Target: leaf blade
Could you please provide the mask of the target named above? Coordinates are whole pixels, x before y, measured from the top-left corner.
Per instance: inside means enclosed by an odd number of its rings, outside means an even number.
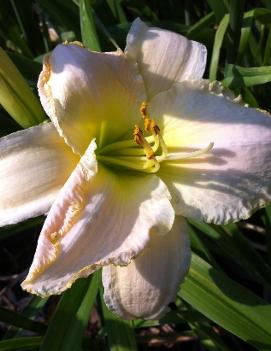
[[[97,33],[91,6],[91,0],[80,0],[79,6],[80,12],[80,21],[82,40],[84,45],[91,50],[97,51],[101,51],[101,49]]]
[[[259,348],[259,350],[267,350],[271,345],[270,317],[271,313],[271,305],[266,304],[262,299],[229,278],[223,273],[215,269],[199,257],[193,254],[191,268],[179,294],[187,302],[199,311],[216,323],[245,341]]]

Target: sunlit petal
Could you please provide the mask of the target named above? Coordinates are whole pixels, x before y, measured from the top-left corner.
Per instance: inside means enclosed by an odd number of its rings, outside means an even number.
[[[199,218],[209,222],[222,223],[244,219],[250,216],[253,211],[265,205],[271,201],[271,119],[269,115],[259,110],[245,107],[225,97],[217,85],[204,82],[186,82],[176,85],[168,91],[157,96],[151,103],[151,114],[157,117],[166,144],[170,153],[179,152],[187,153],[203,148],[214,142],[213,148],[208,154],[180,161],[173,161],[161,164],[159,175],[166,182],[173,197],[177,213],[189,217]]]
[[[111,265],[103,268],[103,272],[104,298],[107,305],[110,309],[125,319],[139,318],[154,319],[160,318],[168,310],[167,305],[175,300],[179,285],[183,279],[188,269],[190,260],[190,249],[185,220],[181,217],[176,217],[174,225],[172,229],[168,234],[162,236],[153,233],[150,242],[141,254],[126,267],[122,267]]]
[[[74,166],[78,162],[78,158],[72,153],[70,149],[59,136],[53,125],[48,123],[14,133],[0,139],[0,226],[17,223],[25,219],[33,217],[47,213],[59,190],[68,177]]]
[[[152,27],[148,27],[138,18],[133,23],[127,37],[127,44],[125,52],[127,56],[135,60],[139,65],[139,69],[144,79],[148,96],[149,99],[156,94],[169,88],[175,82],[192,79],[198,79],[202,78],[205,68],[207,52],[205,47],[201,44],[197,42],[189,40],[182,36],[172,32],[158,28]]]
[[[87,276],[101,266],[111,263],[125,265],[144,248],[149,239],[149,234],[153,231],[164,233],[171,229],[174,219],[174,211],[170,203],[170,196],[166,187],[162,181],[154,175],[148,177],[125,174],[118,174],[99,165],[98,171],[94,152],[96,143],[93,141],[58,196],[50,211],[39,239],[37,250],[28,276],[22,286],[28,291],[42,295],[58,294],[69,287],[77,278]]]
[[[144,84],[133,62],[125,57],[121,50],[110,53],[103,53],[91,52],[76,44],[63,45],[57,46],[50,56],[45,59],[43,70],[39,78],[38,88],[42,104],[45,110],[67,142],[76,152],[82,155],[91,140],[95,137],[99,147],[122,136],[124,132],[130,131],[139,118],[139,105],[145,98]]]

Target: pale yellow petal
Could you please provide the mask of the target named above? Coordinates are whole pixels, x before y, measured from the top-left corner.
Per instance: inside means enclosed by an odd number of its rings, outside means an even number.
[[[201,79],[203,75],[205,68],[207,53],[205,46],[197,42],[189,40],[182,36],[172,32],[158,28],[152,27],[147,27],[138,17],[133,23],[127,37],[127,45],[125,51],[126,55],[137,62],[145,83],[148,97],[149,99],[159,92],[164,91],[170,88],[174,82],[179,82],[191,79]]]
[[[139,113],[140,104],[145,98],[145,93],[143,81],[137,70],[135,63],[125,57],[121,50],[110,53],[103,53],[91,52],[79,45],[72,44],[68,45],[58,45],[51,54],[44,62],[43,70],[39,78],[38,88],[43,107],[68,144],[78,153],[82,155],[90,142],[95,136],[98,148],[119,138],[125,133],[132,133],[134,125],[140,118]]]
[[[123,318],[128,319],[140,318],[149,319],[156,319],[160,318],[167,312],[169,303],[174,301],[180,284],[184,277],[188,269],[190,261],[190,247],[185,220],[181,217],[176,217],[172,230],[167,234],[162,236],[155,233],[152,234],[151,240],[142,253],[131,262],[128,266],[124,267],[110,265],[103,268],[104,301],[109,308]]]
[[[204,148],[213,142],[215,147],[207,153],[197,157],[180,161],[172,161],[161,165],[159,174],[168,186],[173,198],[175,208],[178,214],[201,219],[219,224],[247,218],[258,208],[264,206],[271,201],[271,119],[268,114],[259,110],[245,107],[231,100],[228,93],[224,95],[221,87],[216,84],[204,81],[200,82],[186,82],[176,85],[168,91],[159,95],[151,102],[150,110],[152,115],[156,117],[166,143],[169,148],[169,153],[181,153],[186,154]]]
[[[99,165],[98,170],[94,152],[96,146],[93,141],[58,196],[49,213],[40,236],[35,256],[29,273],[22,285],[24,289],[43,296],[47,295],[58,294],[69,287],[78,277],[85,277],[101,266],[111,263],[125,265],[144,248],[148,241],[151,231],[157,231],[163,233],[169,231],[173,224],[175,214],[170,202],[170,196],[164,183],[157,176],[132,175],[128,173],[116,173]]]
[[[25,219],[33,217],[47,213],[59,190],[65,182],[77,161],[77,158],[70,149],[59,136],[53,125],[49,123],[44,124],[11,134],[0,139],[0,226],[17,223]]]

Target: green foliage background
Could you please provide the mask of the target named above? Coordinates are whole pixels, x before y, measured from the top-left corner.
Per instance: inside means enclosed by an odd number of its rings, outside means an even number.
[[[19,284],[31,262],[38,234],[44,218],[33,219],[18,225],[2,228],[0,232],[0,299],[0,330],[2,338],[0,350],[33,350],[52,351],[105,350],[121,351],[128,350],[147,350],[151,342],[159,350],[170,348],[174,350],[257,350],[266,351],[271,349],[271,207],[256,213],[250,221],[218,227],[189,220],[189,225],[193,254],[191,269],[170,312],[161,321],[149,321],[137,320],[130,322],[121,320],[107,310],[102,300],[99,271],[87,279],[80,280],[60,298],[42,299],[30,296],[20,290]],[[20,71],[35,94],[37,78],[40,71],[43,55],[51,50],[59,42],[67,40],[80,40],[91,50],[106,51],[115,50],[114,42],[124,49],[126,36],[132,20],[138,17],[150,24],[174,31],[205,44],[208,49],[208,62],[205,77],[213,80],[217,79],[242,97],[251,106],[258,107],[271,111],[271,1],[217,0],[202,1],[156,0],[0,0],[0,43]],[[23,122],[0,107],[0,136],[5,135],[22,128]],[[56,38],[51,38],[53,30]],[[0,68],[0,76],[5,74]]]

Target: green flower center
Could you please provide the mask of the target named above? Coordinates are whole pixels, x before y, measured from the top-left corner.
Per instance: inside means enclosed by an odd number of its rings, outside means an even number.
[[[120,168],[148,173],[154,173],[158,172],[161,162],[168,161],[174,161],[176,162],[185,159],[198,156],[207,152],[212,149],[214,143],[210,143],[206,148],[187,154],[180,153],[168,154],[167,146],[161,134],[159,126],[156,123],[154,119],[150,118],[147,109],[147,103],[143,102],[141,105],[140,110],[141,115],[144,121],[144,127],[145,133],[149,135],[145,137],[143,132],[139,125],[135,125],[133,132],[133,138],[126,140],[115,142],[102,147],[97,154],[97,160],[110,166]]]

